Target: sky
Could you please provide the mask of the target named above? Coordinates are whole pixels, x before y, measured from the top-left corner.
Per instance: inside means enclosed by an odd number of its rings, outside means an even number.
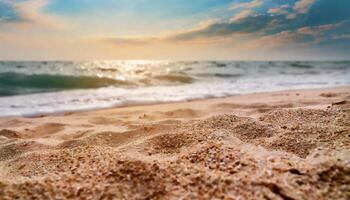
[[[131,0],[0,0],[0,60],[94,60],[98,59],[149,60],[350,60],[350,0]]]

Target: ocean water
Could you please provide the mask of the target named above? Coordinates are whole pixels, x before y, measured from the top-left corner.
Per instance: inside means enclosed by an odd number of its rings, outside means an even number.
[[[225,61],[191,61],[186,62],[172,61],[101,61],[79,62],[54,61],[46,62],[18,62],[0,61],[0,116],[33,116],[42,114],[84,110],[119,106],[148,104],[164,102],[172,102],[214,97],[221,97],[245,93],[291,89],[311,88],[350,85],[350,61],[324,62],[251,62]]]

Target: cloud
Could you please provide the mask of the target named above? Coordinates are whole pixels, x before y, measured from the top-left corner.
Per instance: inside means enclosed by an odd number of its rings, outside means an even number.
[[[320,0],[312,7],[314,1],[299,0],[294,4],[290,5],[286,4],[263,11],[265,12],[254,11],[250,9],[244,9],[239,12],[230,18],[218,20],[211,20],[203,22],[193,28],[174,32],[163,35],[144,37],[140,36],[135,38],[119,37],[101,39],[102,41],[116,45],[147,45],[164,43],[177,45],[182,43],[201,44],[210,44],[226,46],[233,45],[238,45],[250,49],[261,47],[268,48],[277,48],[289,46],[297,47],[311,45],[325,44],[326,42],[336,38],[341,38],[346,39],[350,29],[345,24],[350,21],[346,9],[339,10],[337,15],[328,15],[328,10],[337,8],[338,4],[322,4],[322,2],[327,2],[327,0]],[[310,21],[316,14],[328,16],[324,20],[320,21],[314,20]],[[239,8],[247,7],[248,3],[257,2],[252,0]],[[317,12],[313,10],[317,8]]]
[[[340,34],[342,35],[337,35],[333,36],[333,39],[339,40],[340,39],[346,39],[346,40],[350,39],[350,34]]]
[[[3,16],[0,16],[0,23],[3,22],[7,21],[7,17]]]
[[[334,1],[326,0],[317,0],[310,8],[308,12],[309,13],[302,14],[298,16],[303,22],[304,27],[305,26],[313,26],[327,24],[331,24],[346,20],[346,21],[350,21],[350,14],[349,10],[350,6],[350,1],[348,0],[338,0]]]
[[[294,11],[295,11],[300,14],[304,14],[307,13],[310,8],[315,1],[316,0],[300,0],[296,2],[293,7]]]
[[[245,9],[258,7],[262,5],[263,3],[263,1],[261,0],[253,0],[249,2],[243,2],[237,3],[239,2],[234,3],[230,6],[230,10],[233,10],[243,8]]]
[[[191,29],[180,31],[175,32],[165,35],[153,37],[143,37],[127,38],[123,37],[109,38],[103,38],[99,40],[101,41],[108,42],[120,45],[140,45],[156,43],[176,43],[181,42],[206,44],[211,43],[225,42],[233,37],[237,37],[239,35],[254,33],[267,27],[269,22],[272,21],[268,15],[248,15],[247,17],[243,17],[238,20],[220,21],[215,20],[203,23],[201,23],[197,26]]]
[[[321,35],[328,31],[333,30],[343,25],[343,22],[338,22],[340,23],[332,24],[327,24],[318,26],[308,27],[303,27],[298,29],[297,32],[301,34],[307,35],[311,35],[316,36]]]
[[[249,16],[250,16],[255,13],[251,10],[244,10],[240,12],[234,16],[230,19],[231,22],[235,22],[243,19],[248,17]]]
[[[268,11],[269,14],[276,15],[285,15],[287,19],[293,19],[297,18],[297,15],[300,14],[306,14],[314,3],[316,1],[314,0],[300,0],[295,2],[292,8],[291,7],[290,5],[286,4],[282,5],[278,7],[270,8]]]
[[[242,48],[255,49],[259,48],[264,49],[269,49],[298,47],[306,47],[311,45],[311,44],[315,45],[317,44],[326,43],[333,39],[346,39],[348,35],[336,35],[338,36],[327,35],[326,33],[337,29],[344,25],[344,22],[340,22],[335,24],[327,24],[319,26],[305,27],[300,28],[296,30],[282,31],[275,34],[261,36],[246,43]]]
[[[269,9],[268,12],[270,14],[282,15],[286,15],[289,14],[289,11],[286,10],[290,7],[288,4],[283,4],[285,5],[282,5],[278,7]]]
[[[4,0],[0,0],[0,23],[13,20],[15,17],[15,15],[12,10],[9,2]]]
[[[141,37],[139,38],[136,37],[132,38],[103,38],[98,41],[100,41],[106,43],[111,43],[116,44],[122,46],[126,46],[133,45],[131,46],[138,45],[145,45],[150,44],[161,41],[162,40],[161,38],[151,37]]]
[[[51,28],[58,29],[67,28],[67,24],[61,19],[55,16],[45,13],[42,10],[49,4],[48,0],[36,0],[18,1],[14,1],[2,0],[1,2],[5,4],[10,7],[15,15],[16,20],[7,20],[4,22],[8,25],[12,25],[17,27],[20,26],[31,26]]]
[[[296,45],[300,44],[300,40],[301,41],[305,41],[304,37],[292,31],[283,31],[278,33],[270,35],[266,35],[261,37],[259,37],[248,42],[241,48],[246,49],[269,49],[267,50],[279,48],[291,45],[295,46]],[[306,43],[301,43],[301,44],[306,45]]]

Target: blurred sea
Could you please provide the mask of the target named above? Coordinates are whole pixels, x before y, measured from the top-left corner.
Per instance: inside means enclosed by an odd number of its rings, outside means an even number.
[[[311,62],[279,62],[275,61],[271,62],[209,61],[100,61],[78,62],[56,61],[28,62],[0,61],[0,116],[12,116],[17,115],[30,116],[49,113],[84,110],[120,106],[182,101],[213,97],[220,97],[252,92],[273,91],[291,89],[311,88],[350,85],[350,61],[327,62],[323,61]]]

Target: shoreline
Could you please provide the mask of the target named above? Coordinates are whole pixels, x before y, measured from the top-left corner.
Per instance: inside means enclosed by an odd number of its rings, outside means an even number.
[[[57,199],[81,198],[156,199],[214,199],[233,198],[264,199],[348,199],[350,189],[350,86],[343,87],[293,90],[245,94],[228,97],[170,103],[112,108],[45,116],[32,118],[18,117],[0,118],[0,196],[6,199]]]
[[[332,86],[324,87],[308,88],[296,89],[280,90],[266,91],[256,92],[238,93],[234,95],[230,95],[219,97],[209,97],[197,98],[186,100],[175,101],[165,102],[160,102],[138,103],[134,103],[115,106],[109,106],[98,108],[90,108],[78,110],[68,111],[57,111],[45,113],[30,114],[26,115],[16,115],[0,116],[0,119],[13,118],[21,117],[26,118],[37,118],[49,116],[61,116],[68,115],[76,113],[92,112],[102,110],[109,110],[113,109],[133,107],[144,106],[151,106],[167,104],[173,104],[191,102],[205,101],[210,100],[221,99],[225,99],[238,96],[263,94],[275,93],[286,92],[293,92],[313,90],[335,89],[335,90],[339,89],[343,89],[350,88],[350,85],[342,85],[340,86]]]

